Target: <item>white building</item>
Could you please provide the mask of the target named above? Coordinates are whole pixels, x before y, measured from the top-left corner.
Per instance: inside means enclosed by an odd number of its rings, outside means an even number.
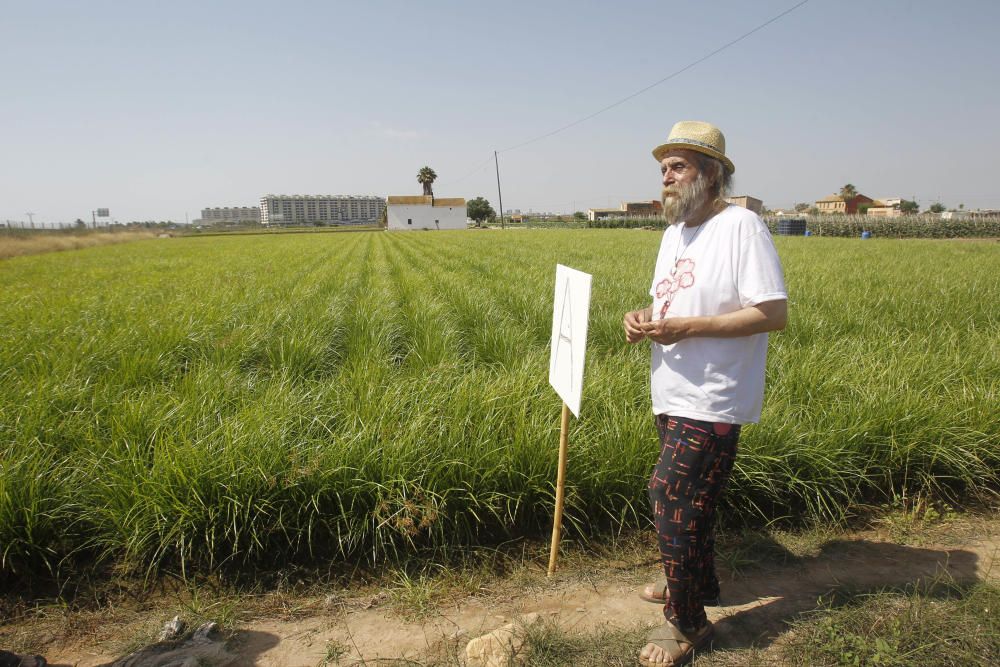
[[[276,195],[270,194],[260,198],[260,220],[264,225],[273,224],[289,225],[298,224],[377,224],[386,206],[385,199],[377,196],[315,195]]]
[[[442,198],[430,196],[388,196],[387,226],[388,230],[428,230],[467,229],[467,219],[466,202],[464,198]]]
[[[209,224],[222,223],[259,223],[261,211],[256,207],[216,207],[210,208],[202,209],[201,218],[193,222],[197,223]]]

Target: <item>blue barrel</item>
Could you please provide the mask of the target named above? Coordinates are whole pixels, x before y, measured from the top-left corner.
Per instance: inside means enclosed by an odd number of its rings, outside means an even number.
[[[863,230],[861,234],[861,239],[867,239],[871,238],[871,232],[866,230]]]

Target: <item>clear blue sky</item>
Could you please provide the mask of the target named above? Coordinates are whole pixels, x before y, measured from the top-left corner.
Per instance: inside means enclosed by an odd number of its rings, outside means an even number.
[[[678,70],[795,4],[797,0],[643,1],[422,2],[12,2],[0,1],[0,219],[70,221],[106,205],[117,220],[197,218],[204,206],[256,205],[262,194],[419,194],[415,173],[425,163],[436,169],[438,196],[486,197],[497,206],[492,152],[514,146],[586,116]],[[558,135],[499,155],[505,209],[569,211],[658,197],[660,174],[649,152],[679,119],[705,119],[723,128],[736,169],[736,192],[756,195],[772,208],[821,198],[849,182],[871,197],[915,196],[924,207],[939,199],[949,206],[1000,207],[996,162],[1000,157],[1000,48],[996,47],[1000,4],[992,1],[814,1],[675,78]]]

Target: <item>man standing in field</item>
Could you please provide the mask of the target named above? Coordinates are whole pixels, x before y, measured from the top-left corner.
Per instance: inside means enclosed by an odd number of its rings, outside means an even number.
[[[624,315],[625,340],[633,344],[648,338],[652,344],[651,395],[661,452],[648,486],[665,579],[644,589],[641,598],[664,605],[665,625],[652,631],[639,657],[642,665],[677,665],[689,662],[695,651],[710,644],[714,631],[705,613],[705,605],[718,605],[720,590],[714,567],[714,510],[732,468],[742,424],[760,421],[768,332],[784,328],[787,316],[787,296],[778,255],[766,226],[754,212],[724,202],[735,167],[725,153],[725,140],[719,129],[705,122],[683,121],[674,125],[666,142],[652,152],[661,165],[663,213],[669,225],[662,238],[651,288],[652,305]]]

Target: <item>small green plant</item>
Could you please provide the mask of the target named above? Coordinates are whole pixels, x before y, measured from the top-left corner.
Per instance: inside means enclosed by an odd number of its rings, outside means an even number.
[[[327,640],[325,647],[325,653],[318,667],[329,667],[333,665],[339,665],[341,659],[349,653],[350,649],[347,645],[337,640]]]
[[[179,600],[181,618],[187,623],[188,629],[192,631],[202,624],[211,621],[216,623],[223,628],[231,628],[237,626],[240,606],[238,599],[227,596],[206,595],[201,588],[193,582],[189,582]]]
[[[953,507],[947,502],[933,499],[927,490],[910,495],[902,494],[896,497],[885,509],[878,518],[877,523],[887,528],[891,539],[898,542],[922,542],[924,538],[923,534],[929,526],[954,520],[957,516]]]
[[[390,601],[394,609],[405,618],[418,619],[426,617],[434,611],[435,604],[442,592],[442,585],[438,579],[426,574],[412,576],[403,570],[397,572],[396,585],[389,589]]]

